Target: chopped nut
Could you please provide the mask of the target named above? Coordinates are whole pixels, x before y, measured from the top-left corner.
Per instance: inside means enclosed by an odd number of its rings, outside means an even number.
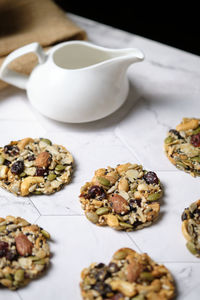
[[[109,200],[112,204],[112,206],[113,210],[117,213],[125,213],[129,211],[129,208],[127,200],[126,200],[121,196],[117,194],[113,194],[109,196]]]
[[[41,152],[37,157],[35,161],[35,166],[40,167],[46,167],[50,165],[51,161],[51,156],[49,152],[45,151],[46,152]]]
[[[32,253],[33,244],[30,242],[26,236],[27,235],[21,234],[19,234],[15,239],[17,251],[21,256],[31,255]]]

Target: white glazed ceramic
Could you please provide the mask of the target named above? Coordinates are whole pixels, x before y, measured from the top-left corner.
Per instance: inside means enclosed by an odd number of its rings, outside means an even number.
[[[32,43],[12,52],[5,60],[0,70],[0,78],[8,83],[23,89],[27,89],[27,94],[33,106],[44,115],[50,118],[60,121],[77,123],[93,121],[104,117],[110,114],[119,108],[124,102],[127,96],[129,87],[126,72],[129,65],[144,60],[144,55],[140,50],[129,48],[117,50],[115,49],[109,49],[81,41],[72,41],[59,44],[54,47],[46,54],[38,43]],[[38,56],[38,64],[33,70],[29,77],[13,71],[8,68],[9,64],[15,59],[25,54],[32,52]]]

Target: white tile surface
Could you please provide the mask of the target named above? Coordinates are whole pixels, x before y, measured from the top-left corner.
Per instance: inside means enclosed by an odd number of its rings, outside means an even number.
[[[192,116],[199,117],[200,107],[200,58],[194,55],[100,24],[70,14],[71,18],[87,31],[89,39],[96,44],[112,48],[137,47],[144,51],[146,58],[144,62],[130,67],[128,71],[130,82],[130,90],[128,98],[124,105],[116,112],[105,119],[90,123],[75,125],[56,122],[39,115],[31,106],[27,100],[25,92],[14,88],[7,89],[0,93],[0,128],[1,144],[4,145],[10,141],[28,136],[38,137],[47,136],[56,143],[64,144],[75,158],[76,167],[72,183],[53,196],[35,196],[25,199],[11,195],[0,189],[0,215],[4,216],[8,214],[18,215],[26,218],[31,222],[36,222],[51,233],[52,264],[48,272],[44,276],[17,292],[11,292],[0,287],[0,299],[7,300],[30,300],[41,299],[41,290],[43,300],[52,300],[57,297],[61,300],[67,299],[80,300],[79,285],[81,269],[94,261],[105,262],[109,261],[114,251],[121,247],[131,247],[136,250],[149,253],[154,260],[165,264],[172,272],[176,280],[179,300],[195,300],[199,298],[199,276],[200,260],[192,256],[185,248],[185,241],[181,233],[181,214],[184,208],[199,198],[199,178],[193,178],[189,175],[177,170],[168,161],[163,152],[163,143],[167,130],[174,127],[185,116]],[[126,233],[116,232],[109,228],[100,228],[88,222],[83,215],[78,199],[79,191],[82,184],[91,178],[95,169],[109,165],[113,166],[127,161],[140,162],[147,169],[156,170],[164,186],[165,194],[162,202],[160,219],[150,227],[136,232]]]

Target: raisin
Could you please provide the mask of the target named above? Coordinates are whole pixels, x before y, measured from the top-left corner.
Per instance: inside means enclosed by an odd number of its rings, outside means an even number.
[[[3,241],[0,241],[0,258],[5,256],[7,254],[8,248],[8,243]]]
[[[48,175],[48,170],[45,168],[37,167],[36,171],[35,176],[43,176]]]
[[[155,173],[151,171],[149,172],[147,172],[143,177],[146,182],[146,183],[151,184],[158,184],[159,182],[158,178],[156,174],[157,173]]]
[[[31,161],[35,160],[35,156],[33,154],[31,155],[30,155],[27,157],[28,161]]]
[[[7,154],[11,156],[15,156],[19,154],[20,151],[18,147],[13,145],[8,145],[4,146],[4,152]]]
[[[112,292],[112,290],[110,286],[111,285],[105,284],[107,283],[98,282],[94,285],[93,289],[97,291],[101,296],[106,296],[106,294]]]
[[[16,175],[18,175],[24,171],[24,162],[20,160],[18,161],[17,161],[13,164],[11,168],[11,172]]]
[[[200,133],[197,134],[193,135],[192,134],[190,141],[191,144],[195,147],[200,147]]]
[[[182,137],[178,131],[174,129],[172,129],[168,131],[173,134],[179,139],[183,138]]]
[[[88,193],[86,197],[88,198],[92,198],[93,199],[97,197],[95,196],[99,196],[101,198],[99,199],[104,199],[106,198],[106,194],[103,188],[104,187],[102,187],[95,185],[91,187],[88,191]]]
[[[135,203],[136,200],[131,199],[129,202],[130,211],[135,212],[137,211],[137,208],[133,205],[136,204],[137,205],[136,201]],[[141,200],[140,199],[140,201],[141,201]]]
[[[133,224],[133,228],[135,228],[142,224],[142,222],[138,220],[136,220]]]
[[[184,211],[182,214],[181,219],[182,221],[187,220],[187,213]]]
[[[9,166],[11,163],[12,162],[6,159],[5,160],[3,164],[7,166]]]
[[[114,295],[111,299],[112,300],[123,300],[124,298],[124,296],[120,293],[118,293]]]
[[[96,265],[95,268],[99,268],[97,269],[105,267],[105,264],[104,263],[100,263]]]
[[[99,281],[104,281],[107,277],[108,279],[108,273],[106,269],[104,268],[99,270],[98,270],[95,275],[96,280]]]
[[[16,260],[17,256],[16,253],[9,251],[8,251],[6,255],[6,259],[10,261]]]
[[[108,270],[110,273],[114,273],[120,270],[119,269],[119,268],[116,263],[111,262],[111,264],[110,262],[108,266]]]

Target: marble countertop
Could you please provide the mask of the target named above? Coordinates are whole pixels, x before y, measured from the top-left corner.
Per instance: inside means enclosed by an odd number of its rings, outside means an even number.
[[[61,300],[81,300],[79,288],[81,270],[92,262],[108,262],[114,252],[121,247],[130,247],[140,252],[147,252],[154,260],[167,266],[176,280],[178,300],[196,300],[200,292],[200,260],[191,255],[185,247],[185,241],[181,232],[181,214],[184,208],[199,198],[199,178],[194,178],[178,170],[170,164],[163,152],[163,141],[169,128],[173,128],[184,117],[199,117],[200,107],[200,58],[196,56],[126,32],[70,14],[71,19],[87,31],[89,40],[99,45],[112,48],[139,47],[145,54],[146,58],[144,62],[130,67],[128,71],[130,82],[130,90],[128,98],[124,105],[112,115],[102,120],[85,124],[66,124],[55,122],[40,115],[31,106],[27,100],[25,92],[12,87],[0,93],[0,127],[1,145],[27,136],[38,137],[48,137],[56,143],[65,145],[74,156],[76,163],[76,169],[72,183],[53,196],[33,196],[29,198],[18,198],[1,189],[0,194],[0,216],[12,215],[24,217],[31,222],[39,224],[51,233],[52,239],[50,243],[52,255],[52,264],[45,276],[32,282],[26,287],[15,292],[11,292],[6,289],[0,289],[0,299],[7,300],[33,300],[38,299],[51,300],[57,297]],[[82,184],[91,178],[95,169],[131,161],[140,163],[147,169],[156,171],[164,186],[165,193],[161,208],[161,216],[157,223],[148,228],[130,233],[118,232],[108,228],[100,228],[88,222],[84,216],[78,200],[79,191]]]

